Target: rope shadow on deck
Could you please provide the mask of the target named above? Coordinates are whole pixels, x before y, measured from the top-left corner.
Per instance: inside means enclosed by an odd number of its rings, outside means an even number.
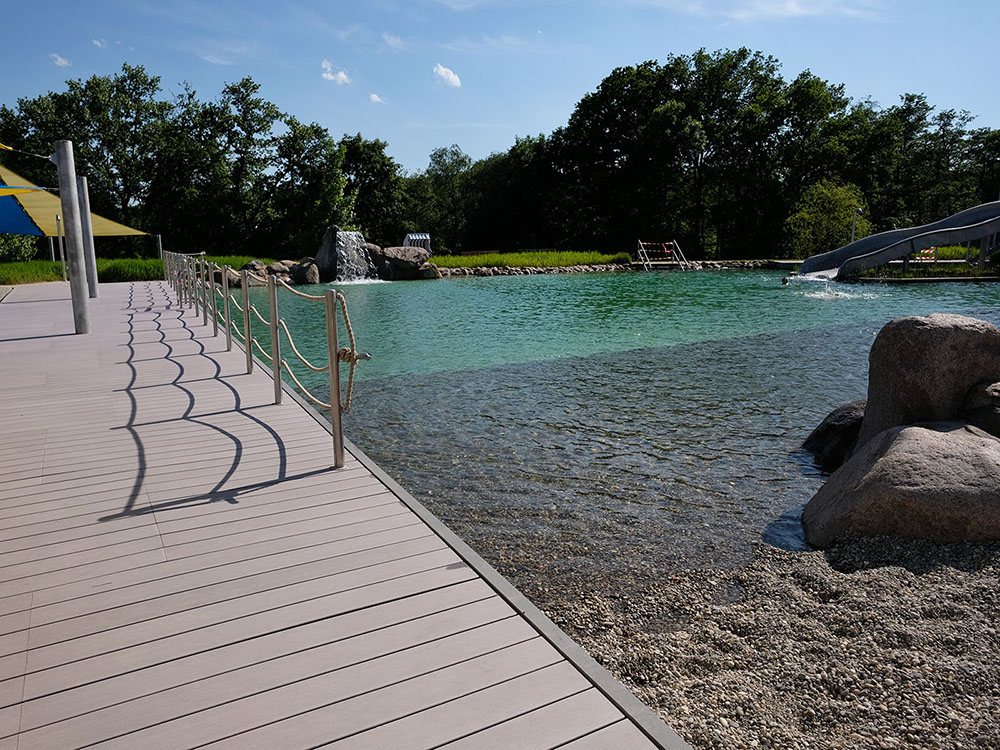
[[[185,318],[183,309],[175,307],[163,288],[156,286],[165,298],[164,310],[155,310],[157,304],[152,285],[145,284],[146,300],[136,305],[135,285],[131,288],[126,309],[129,341],[123,345],[129,348],[128,358],[123,362],[130,370],[130,382],[123,390],[128,395],[131,407],[128,421],[122,428],[128,430],[135,444],[138,468],[135,480],[122,511],[98,519],[103,522],[145,515],[158,511],[221,502],[238,504],[238,495],[289,480],[333,471],[332,466],[289,476],[288,471],[287,448],[277,431],[263,420],[248,412],[258,407],[243,408],[239,391],[223,377],[220,363],[208,354],[202,341],[198,339]],[[193,496],[137,507],[137,501],[143,490],[148,469],[147,450],[137,429],[143,424],[137,422],[139,404],[134,391],[150,387],[136,385],[139,375],[135,362],[152,360],[136,360],[136,317],[145,313],[153,313],[153,322],[161,340],[141,343],[159,343],[167,349],[166,356],[154,360],[166,360],[177,367],[178,372],[170,382],[160,386],[172,386],[183,392],[187,398],[187,404],[181,416],[157,422],[185,422],[210,429],[231,441],[234,453],[222,476],[211,489]],[[196,395],[182,384],[185,368],[178,358],[198,355],[211,363],[215,373],[205,378],[199,378],[197,382],[214,381],[223,385],[233,395],[234,409],[212,414],[236,413],[250,420],[265,431],[274,442],[274,452],[279,462],[276,478],[228,488],[224,487],[243,463],[244,445],[236,434],[203,419],[211,414],[192,416],[196,403]],[[177,319],[187,336],[178,340],[190,340],[198,346],[199,352],[174,356],[174,347],[167,341],[163,313],[172,310],[178,311]]]

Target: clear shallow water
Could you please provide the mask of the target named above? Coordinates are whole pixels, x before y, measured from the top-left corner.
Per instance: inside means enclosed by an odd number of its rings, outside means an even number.
[[[631,576],[656,575],[677,566],[742,564],[756,540],[792,548],[803,546],[797,515],[823,478],[797,446],[833,406],[866,395],[868,349],[879,328],[894,316],[958,311],[1000,323],[1000,286],[949,284],[898,286],[858,286],[800,282],[782,286],[779,272],[702,272],[698,273],[554,275],[344,286],[360,349],[373,353],[374,361],[360,364],[354,406],[344,423],[349,437],[488,558],[503,560],[507,572],[531,565],[557,575],[597,570]],[[321,307],[284,294],[279,304],[303,352],[322,361],[323,329]]]

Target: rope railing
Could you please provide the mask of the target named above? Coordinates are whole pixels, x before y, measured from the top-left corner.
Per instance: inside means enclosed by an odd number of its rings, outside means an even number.
[[[305,398],[321,408],[330,409],[334,449],[334,467],[339,468],[344,465],[344,448],[341,416],[350,410],[357,363],[372,358],[358,350],[344,295],[338,291],[328,289],[322,296],[308,294],[293,288],[284,281],[273,276],[263,277],[248,270],[240,271],[242,303],[230,291],[230,275],[234,273],[232,269],[207,260],[203,253],[192,255],[164,252],[164,278],[174,290],[179,308],[190,307],[196,317],[200,316],[206,327],[211,312],[213,335],[218,335],[220,324],[224,327],[227,343],[227,351],[231,350],[234,333],[245,350],[248,374],[253,372],[253,348],[271,366],[274,385],[274,404],[281,404],[281,371],[285,372]],[[279,285],[296,296],[307,300],[324,302],[327,333],[327,364],[315,365],[301,353],[286,322],[277,313],[277,290]],[[294,356],[314,373],[328,373],[330,388],[330,403],[325,402],[309,391],[281,355],[280,331],[283,331]],[[268,319],[250,302],[249,289],[253,281],[267,286],[270,309]],[[254,334],[252,327],[253,316],[268,329],[270,336],[270,353]],[[339,308],[349,340],[349,347],[338,347],[337,316]],[[345,397],[341,400],[340,363],[350,365]],[[232,305],[242,314],[242,331],[231,316]],[[221,312],[218,305],[220,296],[222,301]]]

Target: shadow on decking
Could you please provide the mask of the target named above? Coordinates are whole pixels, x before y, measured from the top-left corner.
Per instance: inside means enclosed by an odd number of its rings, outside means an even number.
[[[128,430],[136,446],[138,463],[136,478],[124,507],[120,512],[99,518],[102,522],[149,514],[159,511],[223,502],[237,505],[239,495],[290,480],[334,471],[330,467],[288,476],[286,447],[278,433],[268,424],[250,412],[262,406],[243,408],[238,390],[223,377],[220,364],[206,353],[204,345],[188,325],[181,308],[176,308],[162,287],[153,288],[148,283],[145,287],[146,299],[136,305],[135,293],[136,285],[132,287],[127,305],[129,342],[123,345],[129,349],[129,356],[124,362],[131,370],[130,383],[122,390],[129,395],[131,407],[128,423],[121,428]],[[136,507],[136,503],[144,484],[148,467],[146,448],[136,427],[166,422],[185,422],[213,430],[232,442],[234,453],[229,465],[213,487],[202,493],[157,504]],[[155,359],[170,361],[179,370],[173,380],[157,387],[173,386],[187,395],[188,405],[179,417],[147,423],[137,423],[138,403],[135,392],[151,386],[136,386],[138,372],[134,363],[147,360],[135,360],[135,316],[152,312],[152,320],[144,319],[143,323],[152,322],[160,336],[160,341],[141,343],[159,343],[167,349],[166,355]],[[236,487],[224,487],[241,465],[245,447],[237,435],[204,419],[209,416],[232,413],[241,415],[266,431],[274,442],[274,453],[279,461],[277,477]],[[232,393],[235,406],[230,410],[192,416],[196,403],[195,395],[181,381],[185,373],[185,365],[178,359],[193,356],[205,357],[216,370],[212,376],[188,382],[216,381]],[[172,310],[178,311],[177,321],[187,336],[176,340],[193,341],[199,348],[199,353],[175,355],[162,326],[163,313]],[[164,309],[156,310],[155,290],[164,295]]]

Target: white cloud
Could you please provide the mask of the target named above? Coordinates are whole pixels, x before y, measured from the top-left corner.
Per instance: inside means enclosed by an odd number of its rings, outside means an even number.
[[[322,76],[323,79],[332,81],[340,85],[350,84],[351,80],[347,72],[342,69],[334,72],[332,63],[329,60],[323,59],[321,65],[323,71]]]
[[[386,32],[382,34],[383,41],[389,48],[397,50],[404,50],[406,46],[405,42],[399,37]]]
[[[375,93],[370,93],[369,98],[372,103],[382,104],[386,103],[385,102],[384,98]]]
[[[461,86],[461,81],[459,77],[455,72],[439,63],[434,66],[434,74],[439,77],[445,85],[457,88]]]
[[[261,49],[257,43],[236,39],[202,39],[194,52],[199,58],[212,64],[221,65],[232,65],[259,54]]]
[[[829,16],[876,17],[883,0],[628,0],[629,4],[647,7],[657,7],[703,17],[721,17],[736,21],[744,21]]]
[[[95,38],[92,41],[93,45],[98,48],[107,48],[109,43],[105,40],[99,40]]]
[[[472,40],[465,38],[441,45],[443,49],[454,52],[463,53],[477,53],[493,51],[508,52],[525,49],[529,44],[522,38],[508,33],[496,36],[483,35],[480,40]]]
[[[54,64],[59,67],[67,67],[71,66],[71,62],[67,59],[56,53],[51,53],[50,56]]]

